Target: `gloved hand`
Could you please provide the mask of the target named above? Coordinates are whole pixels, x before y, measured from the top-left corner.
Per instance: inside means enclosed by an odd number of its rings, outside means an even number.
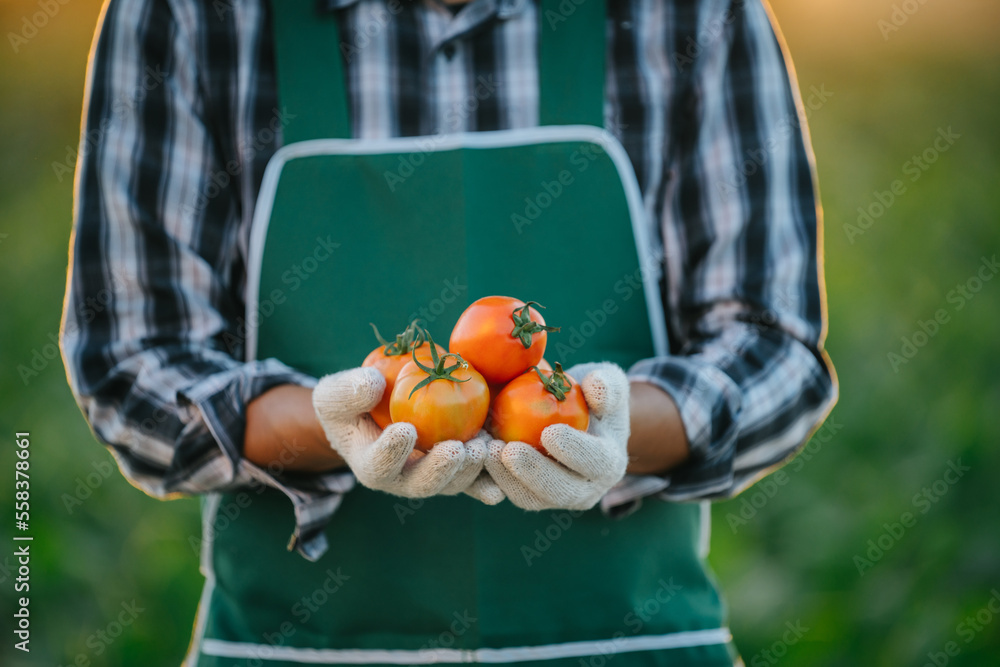
[[[592,507],[623,478],[628,462],[627,445],[630,431],[629,412],[629,382],[623,370],[615,364],[604,362],[577,365],[566,371],[574,380],[578,379],[590,412],[590,421],[586,433],[561,423],[549,426],[542,433],[541,443],[555,460],[550,459],[526,443],[493,440],[484,466],[501,491],[517,506],[527,510],[565,509],[584,510]]]
[[[468,442],[446,441],[438,444],[427,454],[414,450],[417,436],[414,426],[408,423],[393,423],[382,431],[366,413],[378,404],[385,388],[385,378],[373,368],[357,368],[328,375],[320,379],[312,394],[314,410],[332,447],[345,461],[361,484],[369,488],[404,497],[419,498],[441,494],[450,495],[466,492],[488,504],[496,504],[503,500],[503,494],[495,485],[484,484],[480,479],[489,440],[485,430]]]

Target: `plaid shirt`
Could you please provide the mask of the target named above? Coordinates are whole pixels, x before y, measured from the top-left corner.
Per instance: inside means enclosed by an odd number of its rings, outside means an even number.
[[[261,0],[109,0],[91,56],[78,170],[72,253],[61,340],[72,391],[97,437],[110,448],[126,478],[157,498],[230,490],[256,481],[281,489],[294,503],[297,525],[292,544],[312,560],[328,548],[323,528],[354,481],[350,473],[309,474],[260,469],[241,457],[247,404],[267,389],[287,382],[312,387],[315,381],[274,359],[243,362],[245,282],[249,228],[264,167],[280,143],[285,117],[277,101],[269,11]],[[635,169],[662,268],[661,287],[671,348],[669,356],[640,361],[629,376],[661,386],[679,406],[692,457],[666,476],[627,477],[601,503],[609,511],[653,493],[674,501],[731,497],[791,457],[831,408],[838,394],[833,370],[823,349],[825,317],[817,198],[803,107],[763,0],[616,0],[608,3],[605,126],[622,141]],[[530,127],[538,124],[536,41],[539,21],[548,20],[530,0],[474,0],[455,16],[431,0],[328,0],[322,11],[338,11],[354,137],[363,139]]]

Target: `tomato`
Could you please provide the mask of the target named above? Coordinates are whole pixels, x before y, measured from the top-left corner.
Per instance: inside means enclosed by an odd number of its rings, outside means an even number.
[[[425,363],[431,363],[430,345],[426,341],[426,334],[414,321],[401,333],[396,336],[395,342],[389,343],[382,338],[374,326],[376,336],[382,344],[368,355],[361,366],[376,368],[386,378],[386,386],[379,404],[369,412],[379,428],[384,428],[392,422],[390,414],[390,400],[395,382],[400,371],[404,366],[412,361],[412,352],[416,350],[418,359]],[[447,351],[438,344],[436,349],[443,355]]]
[[[499,383],[488,383],[489,393],[490,391],[491,402],[495,399],[506,385]]]
[[[488,383],[490,391],[491,401],[496,398],[499,393],[506,385],[506,383]],[[547,360],[546,361],[543,357],[537,365],[538,368],[543,371],[551,371],[552,367]],[[534,373],[533,367],[529,367],[524,373]]]
[[[582,391],[577,383],[563,371],[560,364],[556,363],[554,371],[535,370],[521,375],[510,382],[495,399],[491,413],[492,418],[490,431],[493,436],[506,442],[517,441],[526,443],[547,454],[541,443],[542,431],[549,425],[563,423],[580,430],[587,430],[589,423],[589,411]]]
[[[432,351],[432,366],[424,364],[418,359],[405,365],[397,377],[390,401],[390,412],[393,422],[410,422],[417,430],[416,448],[426,452],[439,442],[447,440],[469,441],[482,429],[488,413],[490,397],[488,385],[482,375],[471,365],[456,354],[439,355]],[[448,366],[449,359],[455,360]]]
[[[488,296],[473,302],[460,316],[452,332],[449,345],[450,351],[460,355],[477,369],[490,384],[499,385],[505,384],[540,362],[545,350],[548,331],[555,331],[559,328],[546,326],[544,319],[532,305],[542,306],[534,302],[525,303],[512,297]]]

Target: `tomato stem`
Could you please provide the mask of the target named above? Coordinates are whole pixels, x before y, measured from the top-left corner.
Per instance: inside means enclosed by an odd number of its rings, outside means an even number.
[[[426,337],[431,349],[432,367],[425,366],[417,359],[415,349],[412,353],[413,362],[429,376],[415,385],[407,398],[411,397],[416,391],[436,380],[447,380],[460,383],[468,381],[472,378],[461,379],[455,378],[452,373],[459,369],[468,367],[468,363],[457,353],[447,353],[439,356],[432,338],[426,330],[420,329]],[[445,361],[449,356],[457,360],[455,364],[445,367]]]
[[[402,333],[396,335],[395,342],[390,343],[383,339],[374,323],[370,323],[378,340],[384,347],[384,356],[400,356],[409,354],[422,346],[429,336],[425,329],[418,324],[419,320],[413,320]]]
[[[511,333],[511,336],[519,339],[525,349],[531,348],[532,340],[532,334],[544,331],[559,331],[560,327],[553,327],[537,323],[530,318],[529,308],[533,305],[544,309],[544,306],[534,301],[529,301],[523,307],[515,308],[512,312],[512,319],[515,325]]]
[[[566,399],[566,393],[571,389],[571,385],[567,376],[563,370],[560,363],[556,362],[550,377],[546,377],[538,366],[532,366],[539,377],[545,389],[554,395],[558,401],[563,401]]]

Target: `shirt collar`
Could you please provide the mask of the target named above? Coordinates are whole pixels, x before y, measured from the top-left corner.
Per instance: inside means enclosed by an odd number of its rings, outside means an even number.
[[[523,10],[528,0],[470,0],[468,5],[486,5],[480,9],[477,9],[477,14],[487,15],[491,16],[495,13],[499,19],[506,19],[519,13]],[[318,0],[317,4],[321,12],[331,12],[349,7],[358,3],[361,0]],[[400,3],[404,0],[394,0]]]
[[[433,51],[436,51],[448,43],[472,32],[492,19],[505,20],[520,14],[526,7],[531,0],[469,0],[468,4],[452,21],[445,32],[433,45]],[[328,13],[347,8],[357,4],[361,0],[317,0],[319,12]],[[389,0],[393,2],[406,2],[409,0]]]
[[[317,3],[319,11],[326,13],[345,8],[355,4],[360,0],[319,0]]]

